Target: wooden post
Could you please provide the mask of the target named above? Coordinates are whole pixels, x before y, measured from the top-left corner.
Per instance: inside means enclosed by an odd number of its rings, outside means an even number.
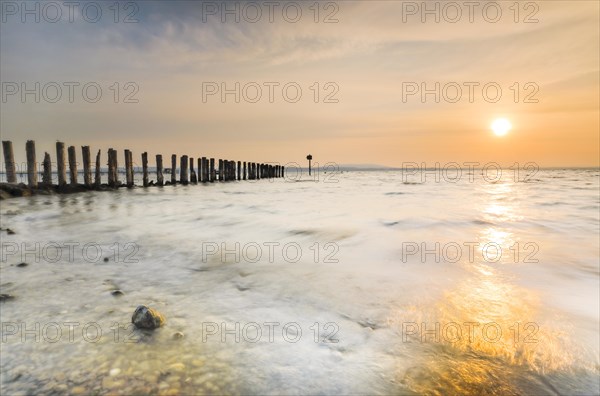
[[[223,160],[221,159],[220,158],[218,163],[219,169],[218,177],[219,175],[219,181],[223,181]]]
[[[82,146],[82,155],[84,170],[84,183],[86,187],[91,187],[91,182],[92,178],[91,173],[91,160],[90,147],[88,146]]]
[[[183,155],[180,160],[180,183],[184,184],[188,184],[188,157],[187,155]]]
[[[203,178],[204,172],[204,157],[200,158],[199,156],[198,159],[198,183],[203,182],[204,176]]]
[[[127,149],[125,149],[124,153],[125,159],[125,163],[126,183],[127,187],[132,187],[133,185],[133,175],[132,166],[131,155],[131,151]]]
[[[282,166],[281,175],[283,177],[285,177],[285,168],[286,167]]]
[[[35,151],[35,142],[29,139],[26,143],[27,170],[28,172],[28,183],[29,187],[37,188],[38,184],[37,177],[37,167]]]
[[[113,166],[114,178],[116,187],[118,187],[121,183],[119,179],[118,159],[118,154],[117,150],[113,150],[113,154],[112,152],[113,158]]]
[[[190,157],[189,161],[190,171],[190,182],[194,184],[198,183],[197,182],[197,177],[196,173],[194,169],[194,158]]]
[[[243,168],[242,179],[245,180],[247,179],[247,167],[246,169],[247,164],[245,160],[243,163]]]
[[[210,158],[210,163],[209,167],[210,175],[210,182],[214,182],[216,178],[215,164],[215,160],[214,158]]]
[[[201,180],[203,183],[208,181],[208,165],[206,157],[202,157],[201,160],[202,165]]]
[[[96,158],[95,175],[95,179],[94,183],[96,188],[99,188],[101,185],[101,150],[98,150],[98,152]]]
[[[62,186],[66,185],[66,172],[65,151],[65,147],[63,142],[56,142],[57,162],[58,186]]]
[[[2,141],[5,164],[7,179],[7,183],[15,183],[17,182],[15,165],[13,147],[11,141]]]
[[[109,174],[108,172],[109,186],[113,188],[117,188],[119,183],[118,176],[118,166],[117,151],[111,148],[108,151],[108,160]]]
[[[133,152],[129,151],[129,155],[130,171],[131,186],[134,186],[135,184],[133,162],[133,158],[132,153]]]
[[[177,161],[177,157],[174,153],[171,158],[171,184],[176,184],[176,175]]]
[[[107,155],[108,176],[108,184],[111,188],[115,186],[115,181],[113,175],[112,159],[112,155],[113,149],[109,147]]]
[[[207,157],[204,162],[205,169],[204,170],[207,183],[210,179],[210,161]]]
[[[207,158],[205,162],[206,170],[205,169],[206,174],[206,178],[207,182],[210,181],[211,167],[211,163],[209,158]]]
[[[237,180],[240,181],[241,179],[241,161],[237,161]]]
[[[71,186],[77,186],[77,164],[75,147],[73,146],[69,146],[68,149],[68,158],[69,164],[70,178],[70,182]]]
[[[118,159],[118,154],[117,150],[113,150],[113,167],[115,182],[116,186],[118,187],[121,183],[119,179]]]
[[[205,174],[207,166],[206,167],[205,161],[206,163],[206,159],[205,157],[201,157],[200,159],[201,167],[199,167],[199,181],[203,182],[203,183],[207,181],[207,179],[205,179]]]
[[[45,152],[44,156],[43,165],[43,174],[42,181],[44,185],[51,186],[52,184],[52,178],[51,161],[50,154],[46,152]]]
[[[205,157],[198,157],[198,162],[197,177],[198,183],[208,181],[208,176],[205,181],[205,178],[206,169],[208,169],[208,162]]]
[[[163,169],[163,162],[162,155],[158,154],[156,156],[156,163],[157,181],[157,185],[161,186],[164,184]]]
[[[149,182],[148,177],[148,156],[147,152],[143,152],[142,155],[143,178],[143,185],[144,187],[148,187]]]
[[[194,166],[194,159],[193,157],[189,157],[188,161],[189,165],[189,182],[192,183],[193,183],[193,179],[195,175]]]
[[[205,182],[204,176],[205,172],[205,157],[199,157],[198,160],[198,182]]]

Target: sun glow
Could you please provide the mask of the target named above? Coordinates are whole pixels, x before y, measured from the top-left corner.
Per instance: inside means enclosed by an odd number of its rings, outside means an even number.
[[[496,136],[504,136],[511,130],[512,126],[512,124],[507,119],[503,118],[501,118],[494,120],[491,126],[491,128]]]

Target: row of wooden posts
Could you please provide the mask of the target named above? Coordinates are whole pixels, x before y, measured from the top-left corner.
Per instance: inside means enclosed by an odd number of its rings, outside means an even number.
[[[203,182],[263,179],[284,177],[285,166],[261,163],[226,160],[218,159],[218,172],[215,168],[215,158],[197,157],[197,169],[194,168],[194,159],[186,155],[180,156],[180,179],[176,181],[177,157],[174,153],[171,157],[171,175],[170,184],[179,183],[183,184]],[[82,146],[84,185],[91,188],[101,186],[101,150],[98,150],[95,161],[95,176],[92,183],[91,155],[89,146]],[[28,185],[34,188],[38,187],[38,174],[34,141],[28,140],[26,146]],[[2,141],[6,168],[7,182],[13,183],[17,181],[12,141]],[[56,142],[58,185],[62,186],[67,185],[65,147],[64,142]],[[120,184],[118,178],[118,170],[117,151],[111,148],[108,151],[108,186],[117,188]],[[75,146],[69,146],[67,151],[70,177],[69,184],[73,186],[78,186],[78,172]],[[130,187],[134,186],[133,155],[131,151],[126,149],[124,153],[125,165],[126,185]],[[52,185],[52,166],[50,154],[45,151],[43,163],[42,181],[43,185]],[[157,185],[164,185],[163,164],[162,155],[156,154],[156,169]],[[141,156],[144,187],[149,186],[148,155],[145,151]]]

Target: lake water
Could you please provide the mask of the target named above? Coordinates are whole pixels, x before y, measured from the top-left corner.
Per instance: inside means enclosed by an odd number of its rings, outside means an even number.
[[[308,177],[195,185],[18,198],[1,201],[1,224],[16,233],[1,232],[0,292],[15,297],[0,303],[2,327],[1,394],[337,394],[599,394],[599,328],[600,174],[598,169],[574,170],[542,170],[527,178],[506,169],[499,181],[484,178],[481,170],[465,171],[457,182],[400,171],[321,173],[318,181]],[[130,323],[133,310],[142,303],[156,309],[166,317],[166,325],[154,331],[134,330]]]

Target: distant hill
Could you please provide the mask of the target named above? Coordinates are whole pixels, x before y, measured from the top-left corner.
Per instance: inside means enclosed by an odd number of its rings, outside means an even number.
[[[337,164],[340,171],[358,171],[381,170],[392,170],[398,168],[389,167],[376,164]],[[320,170],[327,170],[324,164],[319,164]],[[307,171],[309,167],[303,166],[300,168]],[[330,166],[329,169],[333,169]]]
[[[384,166],[377,164],[340,164],[339,166],[340,170],[389,170],[394,169],[396,168],[385,166]]]

